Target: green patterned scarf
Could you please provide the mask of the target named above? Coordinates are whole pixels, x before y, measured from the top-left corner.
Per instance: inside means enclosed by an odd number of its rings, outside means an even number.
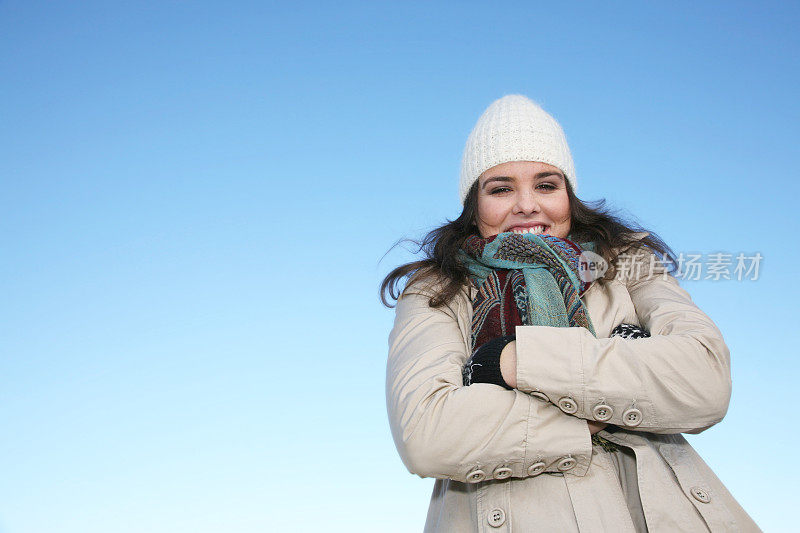
[[[470,271],[470,280],[478,292],[473,303],[472,344],[473,351],[485,342],[494,338],[513,334],[516,325],[537,325],[563,327],[577,326],[586,328],[594,335],[594,328],[580,296],[591,283],[581,280],[580,257],[584,249],[593,250],[592,242],[583,244],[583,248],[570,240],[545,234],[517,234],[508,232],[484,239],[476,235],[466,239],[459,256]]]

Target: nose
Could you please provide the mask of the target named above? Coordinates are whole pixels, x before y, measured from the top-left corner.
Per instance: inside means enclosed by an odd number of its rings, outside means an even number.
[[[521,191],[516,196],[516,200],[514,208],[514,213],[528,215],[538,212],[540,209],[535,193],[531,191]]]

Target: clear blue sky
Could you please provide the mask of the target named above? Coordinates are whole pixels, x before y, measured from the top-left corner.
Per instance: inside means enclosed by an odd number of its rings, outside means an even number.
[[[384,404],[384,363],[393,313],[378,304],[377,285],[389,269],[410,257],[399,248],[380,259],[398,237],[415,237],[458,213],[458,167],[465,138],[485,106],[506,93],[524,93],[540,103],[561,122],[570,141],[583,200],[605,199],[660,235],[678,252],[760,252],[764,257],[758,281],[686,281],[684,287],[721,328],[733,356],[734,396],[725,422],[690,440],[765,531],[786,531],[795,525],[793,483],[800,473],[790,448],[799,440],[794,413],[800,366],[796,339],[798,194],[798,4],[753,2],[583,3],[564,8],[530,2],[458,3],[88,2],[0,2],[0,236],[2,240],[0,330],[0,532],[11,533],[346,531],[420,531],[433,484],[406,472],[391,441]]]

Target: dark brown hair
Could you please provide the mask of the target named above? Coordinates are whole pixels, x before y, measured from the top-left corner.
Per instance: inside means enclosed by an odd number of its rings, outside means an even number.
[[[459,217],[431,231],[420,240],[402,239],[396,243],[410,242],[418,246],[417,253],[423,252],[426,258],[396,267],[383,280],[380,287],[380,299],[385,306],[393,307],[389,300],[396,301],[400,296],[399,283],[407,278],[406,287],[413,281],[425,283],[430,287],[435,287],[430,302],[430,307],[439,307],[448,303],[468,284],[468,270],[458,259],[457,253],[467,238],[478,233],[476,222],[478,190],[477,179],[466,197],[463,209]],[[592,202],[588,205],[576,197],[569,182],[565,180],[570,207],[571,225],[569,239],[579,243],[594,241],[595,245],[594,251],[604,258],[609,267],[600,282],[613,279],[616,274],[617,251],[635,242],[651,250],[665,262],[669,272],[675,272],[674,252],[661,238],[651,232],[645,238],[635,238],[634,233],[648,231],[633,223],[626,221],[606,208],[604,199]]]

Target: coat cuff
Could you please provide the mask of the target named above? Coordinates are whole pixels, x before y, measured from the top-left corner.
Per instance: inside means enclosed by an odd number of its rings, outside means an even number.
[[[516,326],[517,357],[517,389],[553,403],[567,414],[585,417],[582,407],[586,383],[584,372],[582,342],[582,327]]]
[[[633,340],[619,339],[595,339],[587,329],[580,327],[516,326],[517,374],[517,389],[552,403],[565,413],[579,418],[617,425],[630,429],[650,430],[654,427],[666,427],[657,420],[651,401],[640,385],[639,368],[635,363],[614,356],[608,346],[614,343],[644,343],[652,339]]]
[[[534,397],[530,397],[534,404],[528,422],[528,439],[525,452],[525,470],[521,477],[537,475],[542,467],[544,472],[578,476],[584,476],[590,466],[592,451],[591,435],[586,420],[564,415],[558,408]],[[541,427],[547,427],[547,432],[541,431]]]
[[[457,480],[463,480],[467,483],[476,483],[489,479],[504,479],[508,477],[533,477],[543,474],[558,474],[582,477],[587,473],[591,462],[592,452],[591,435],[586,421],[575,417],[567,416],[555,406],[519,391],[515,393],[525,397],[529,403],[529,411],[524,442],[524,454],[522,458],[462,465],[463,472]]]

